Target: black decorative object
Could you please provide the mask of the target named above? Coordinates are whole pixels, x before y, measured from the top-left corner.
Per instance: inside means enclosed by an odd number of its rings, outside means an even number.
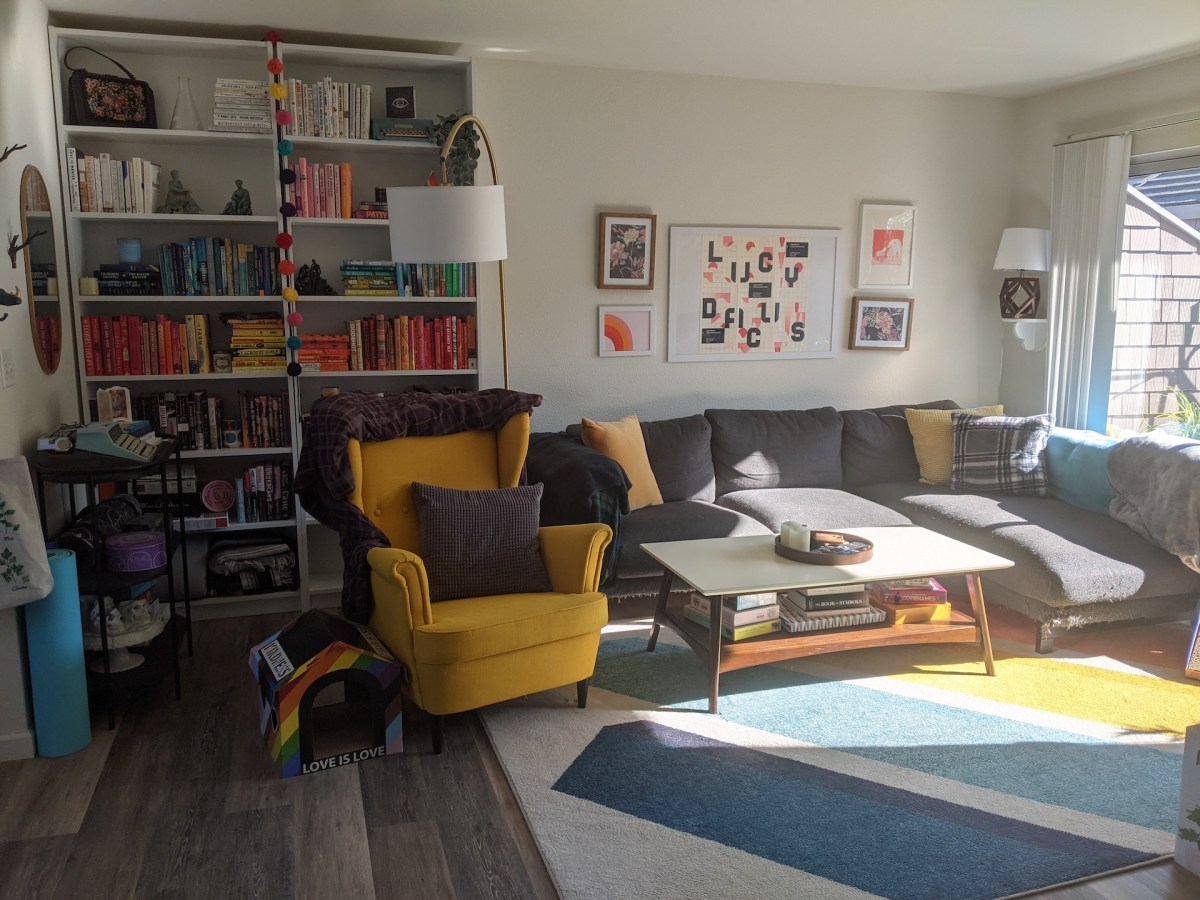
[[[15,286],[13,294],[0,289],[0,306],[18,306],[22,301],[19,287]],[[6,320],[8,316],[7,312],[0,314],[0,321]]]
[[[317,295],[334,295],[335,291],[322,276],[319,264],[313,259],[310,264],[301,265],[295,274],[294,283],[298,294],[310,296]]]
[[[8,255],[13,268],[17,269],[17,255],[22,249],[31,244],[36,237],[44,235],[48,233],[45,229],[33,232],[24,242],[18,242],[18,237],[14,236],[10,238],[8,250]]]
[[[474,184],[474,172],[481,154],[478,145],[480,135],[473,124],[467,124],[458,133],[446,157],[447,184],[458,186],[469,186]],[[430,131],[430,138],[440,147],[452,131],[454,125],[463,114],[459,112],[448,116],[439,116]]]
[[[0,162],[2,162],[9,157],[10,153],[27,148],[27,144],[15,144],[10,147],[5,147],[1,156],[0,154]]]

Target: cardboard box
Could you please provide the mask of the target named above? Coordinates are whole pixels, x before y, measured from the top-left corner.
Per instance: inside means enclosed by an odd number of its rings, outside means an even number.
[[[401,687],[404,680],[404,669],[368,629],[320,610],[310,610],[250,650],[249,665],[259,685],[260,707],[260,728],[280,776],[286,778],[402,751]],[[337,753],[319,758],[313,753],[317,728],[313,714],[314,701],[323,690],[337,685],[367,699],[370,739],[367,746],[341,748]]]
[[[912,624],[943,621],[949,621],[952,613],[952,607],[950,603],[913,605],[909,606],[892,604],[878,601],[872,598],[872,605],[883,611],[889,624]]]
[[[1186,728],[1183,758],[1183,770],[1181,784],[1181,793],[1174,856],[1176,862],[1196,875],[1200,875],[1200,723]]]

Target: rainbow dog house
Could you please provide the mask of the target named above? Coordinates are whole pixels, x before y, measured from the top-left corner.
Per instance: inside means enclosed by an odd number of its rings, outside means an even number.
[[[371,632],[348,621],[319,610],[311,610],[251,649],[248,663],[259,685],[261,705],[260,727],[281,777],[286,778],[402,751],[401,688],[405,671]],[[367,746],[317,757],[313,747],[328,744],[327,740],[318,741],[313,702],[325,688],[337,684],[343,685],[347,704],[366,707],[370,736]]]

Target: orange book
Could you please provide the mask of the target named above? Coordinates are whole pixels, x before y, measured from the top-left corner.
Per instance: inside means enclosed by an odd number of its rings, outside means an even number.
[[[339,168],[339,190],[340,202],[339,217],[349,219],[352,215],[352,195],[351,190],[352,184],[351,167],[350,163],[340,163]]]
[[[886,621],[890,624],[912,624],[930,622],[950,621],[952,609],[950,602],[944,602],[940,604],[900,606],[889,603],[876,601],[873,597],[872,604],[875,608],[883,610],[886,616]]]

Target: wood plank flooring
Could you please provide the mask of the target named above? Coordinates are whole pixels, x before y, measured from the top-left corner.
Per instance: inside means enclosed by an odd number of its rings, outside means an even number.
[[[554,898],[557,894],[489,742],[474,714],[447,718],[443,755],[431,754],[428,720],[419,711],[405,716],[406,753],[283,781],[272,769],[256,726],[257,691],[246,662],[248,649],[291,617],[261,616],[196,623],[196,656],[184,662],[184,698],[174,702],[168,682],[153,696],[131,700],[111,733],[97,717],[90,747],[69,757],[0,763],[0,898],[328,898],[342,895],[376,900],[442,898]],[[1194,898],[1200,895],[1200,880],[1168,861],[1152,866],[1039,895],[1064,900],[1117,900],[1121,898]]]

